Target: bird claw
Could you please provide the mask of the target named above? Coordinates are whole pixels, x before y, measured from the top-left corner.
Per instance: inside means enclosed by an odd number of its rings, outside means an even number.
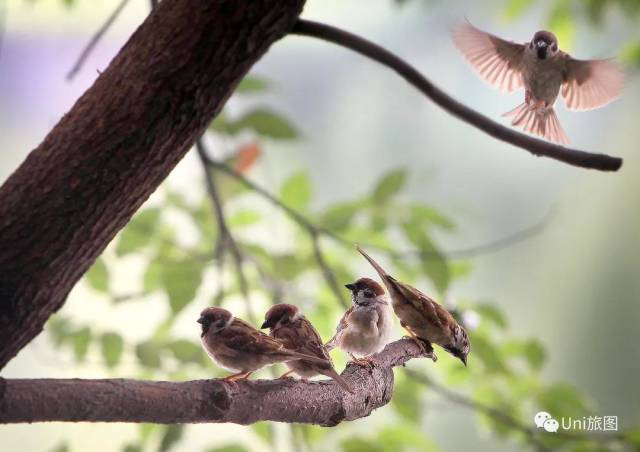
[[[365,367],[371,369],[374,367],[373,359],[365,357],[363,358],[357,358],[352,360],[351,362],[362,367]]]
[[[409,336],[405,336],[405,337],[415,342],[421,350],[423,355],[428,358],[431,358],[433,362],[436,362],[438,358],[430,342],[427,341],[416,336]]]

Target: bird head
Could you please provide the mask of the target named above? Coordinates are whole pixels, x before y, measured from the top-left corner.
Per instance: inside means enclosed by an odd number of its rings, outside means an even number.
[[[470,351],[470,345],[468,335],[465,329],[461,326],[456,324],[453,330],[453,340],[451,344],[444,347],[447,351],[462,361],[465,366],[467,366],[467,356]]]
[[[353,283],[347,284],[344,286],[352,292],[352,302],[357,306],[368,306],[378,302],[385,302],[385,292],[382,286],[377,282],[372,279],[364,277],[366,278],[360,278]]]
[[[209,307],[202,311],[197,322],[201,324],[202,330],[201,337],[202,337],[209,332],[215,334],[223,330],[230,325],[233,320],[233,315],[228,310],[217,307]]]
[[[302,316],[300,309],[296,306],[284,303],[280,303],[275,305],[268,310],[265,315],[265,319],[261,327],[262,329],[269,328],[273,330],[280,326],[290,324]]]
[[[535,52],[538,58],[542,60],[552,57],[558,52],[558,45],[556,36],[551,32],[542,30],[535,33],[533,38],[528,47]]]

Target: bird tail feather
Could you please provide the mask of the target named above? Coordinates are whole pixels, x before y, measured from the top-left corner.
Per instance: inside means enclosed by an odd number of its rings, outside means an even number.
[[[331,378],[337,382],[340,386],[348,392],[352,394],[354,393],[353,389],[351,387],[346,381],[335,369],[331,368],[323,372],[324,375]]]
[[[570,144],[568,138],[561,126],[553,107],[538,107],[524,102],[515,108],[503,114],[506,117],[512,117],[512,125],[522,128],[525,131],[542,137],[552,142],[564,145]]]

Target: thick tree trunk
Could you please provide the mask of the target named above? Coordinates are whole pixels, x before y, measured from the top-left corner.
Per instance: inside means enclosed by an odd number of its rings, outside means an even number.
[[[163,0],[133,35],[104,72],[0,189],[0,369],[25,345],[41,331],[47,318],[62,305],[72,287],[115,235],[168,174],[223,105],[245,73],[266,51],[271,44],[291,29],[301,11],[304,0]]]
[[[181,382],[155,382],[118,379],[104,380],[60,379],[0,379],[0,423],[15,423],[57,421],[82,422],[132,422],[177,423],[229,422],[241,424],[249,424],[264,420],[292,423],[306,423],[330,426],[367,416],[374,410],[388,403],[392,396],[394,387],[393,368],[421,355],[423,351],[411,339],[403,339],[387,345],[384,351],[374,356],[370,367],[350,363],[342,375],[353,389],[355,394],[349,394],[332,381],[308,382],[281,379],[226,383],[218,379]]]

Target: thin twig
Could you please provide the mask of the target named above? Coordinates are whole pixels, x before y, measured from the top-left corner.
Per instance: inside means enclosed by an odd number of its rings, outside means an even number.
[[[338,301],[345,309],[349,307],[349,303],[344,296],[339,284],[333,272],[327,262],[321,247],[319,235],[314,233],[310,235],[311,239],[314,257],[322,271],[325,281]]]
[[[430,387],[433,390],[447,399],[457,404],[471,409],[484,414],[512,429],[522,432],[528,439],[533,444],[541,450],[549,450],[540,440],[538,430],[528,427],[511,415],[499,409],[475,400],[462,394],[455,392],[436,382],[424,373],[420,373],[406,368],[404,370],[406,375],[413,380]],[[584,435],[559,430],[554,435],[577,441],[591,440],[605,443],[626,441],[624,437],[620,435]]]
[[[201,161],[205,175],[205,179],[208,195],[211,201],[218,227],[219,233],[218,242],[214,251],[214,257],[220,258],[224,250],[228,249],[234,262],[240,291],[246,302],[247,314],[250,320],[254,323],[256,319],[250,302],[248,281],[244,272],[243,265],[243,255],[227,224],[222,202],[215,181],[208,165],[210,158],[208,158],[207,152],[201,138],[196,140],[196,149]]]
[[[567,148],[520,133],[504,126],[488,118],[454,99],[438,88],[413,67],[393,53],[359,36],[331,26],[306,20],[298,20],[291,33],[321,39],[355,51],[395,71],[403,78],[442,108],[454,116],[481,130],[495,138],[524,149],[537,156],[545,156],[575,166],[606,171],[616,171],[622,166],[622,159],[602,154],[595,154],[573,149]]]
[[[455,249],[438,253],[426,250],[396,250],[375,244],[359,243],[363,246],[381,251],[392,257],[400,258],[413,257],[417,256],[426,259],[432,258],[437,255],[449,258],[462,258],[478,256],[498,251],[528,239],[542,232],[554,214],[553,208],[538,222],[531,226],[507,236],[482,244],[466,248]],[[353,247],[354,242],[330,230],[317,225],[299,212],[284,203],[264,188],[249,179],[224,163],[208,158],[208,164],[224,172],[267,200],[272,204],[282,210],[296,223],[311,235],[324,235],[347,247]]]
[[[116,8],[101,27],[96,32],[83,50],[73,66],[66,76],[66,81],[71,81],[78,73],[95,47],[115,21],[128,2],[128,0],[121,0],[121,1]]]

